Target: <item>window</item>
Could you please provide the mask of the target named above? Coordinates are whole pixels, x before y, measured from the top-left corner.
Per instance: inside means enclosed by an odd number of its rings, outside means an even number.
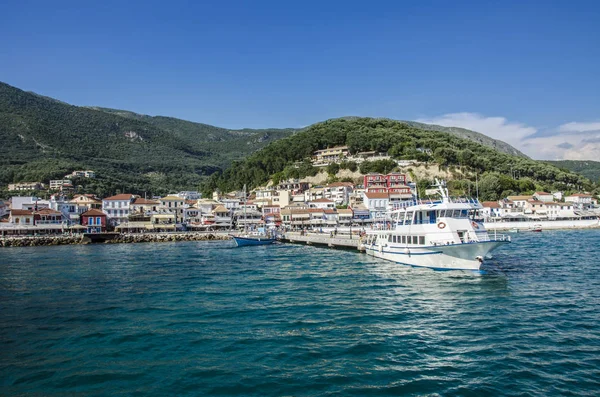
[[[15,218],[15,224],[19,224],[20,222],[20,218]]]
[[[25,223],[28,224],[30,223],[30,218],[25,218]]]
[[[88,220],[88,224],[90,225],[94,225],[94,219],[93,217],[89,217]]]
[[[425,245],[425,240],[424,236],[419,236],[419,244],[421,245]]]
[[[416,244],[414,245],[418,244],[418,237],[416,236],[412,236],[412,244]]]
[[[402,237],[401,235],[401,240],[402,244],[406,244],[406,237],[404,234]]]
[[[96,223],[97,225],[101,225],[101,217],[96,217]]]

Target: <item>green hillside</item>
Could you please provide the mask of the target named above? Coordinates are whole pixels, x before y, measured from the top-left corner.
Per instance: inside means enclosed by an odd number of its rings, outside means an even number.
[[[295,130],[250,130],[232,131],[170,118],[142,116],[138,117],[91,108],[73,106],[57,100],[24,91],[0,82],[0,138],[3,143],[3,154],[0,158],[0,190],[5,188],[8,183],[26,181],[44,181],[61,178],[75,169],[91,169],[97,172],[98,179],[77,181],[84,184],[85,191],[105,195],[120,191],[143,192],[161,194],[183,189],[197,189],[203,178],[263,147],[273,140],[292,134]]]
[[[434,162],[448,168],[459,167],[471,171],[470,178],[453,181],[452,186],[456,191],[468,187],[475,191],[473,184],[474,175],[479,174],[479,188],[483,199],[495,199],[502,196],[540,189],[574,189],[583,185],[590,189],[595,187],[588,179],[571,172],[561,170],[551,165],[526,158],[503,153],[478,143],[443,132],[422,130],[406,123],[383,119],[359,118],[342,118],[316,124],[292,136],[272,143],[262,150],[235,164],[224,173],[213,175],[204,186],[204,191],[208,192],[218,188],[223,191],[239,189],[245,184],[252,187],[264,184],[272,176],[276,179],[302,177],[313,174],[317,171],[306,161],[299,165],[293,163],[305,160],[316,150],[338,145],[348,145],[352,152],[375,150],[388,153],[398,159],[418,159],[424,162]],[[519,179],[512,179],[516,174]]]
[[[449,133],[458,137],[468,139],[499,151],[505,153],[525,158],[530,158],[512,146],[502,141],[491,138],[481,133],[458,127],[447,127],[410,121],[403,121],[406,123],[416,128],[424,130],[444,132]]]
[[[170,117],[143,115],[128,111],[96,107],[90,109],[100,110],[112,114],[145,122],[171,133],[191,146],[200,144],[207,150],[220,153],[224,162],[220,166],[228,166],[233,160],[241,158],[263,147],[269,142],[286,137],[299,130],[293,128],[281,129],[251,129],[231,130],[206,124],[193,122]]]
[[[584,176],[597,183],[600,183],[600,162],[596,161],[582,160],[562,160],[558,161],[546,161],[546,162],[562,169],[569,170],[580,174]]]

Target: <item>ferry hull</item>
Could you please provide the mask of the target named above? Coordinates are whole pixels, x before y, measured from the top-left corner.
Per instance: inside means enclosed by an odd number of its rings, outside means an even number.
[[[424,247],[412,247],[408,248],[396,246],[381,246],[376,245],[366,246],[365,250],[368,255],[378,258],[383,259],[401,264],[419,267],[425,267],[440,270],[479,270],[485,256],[502,244],[508,243],[505,241],[485,241],[487,242]]]

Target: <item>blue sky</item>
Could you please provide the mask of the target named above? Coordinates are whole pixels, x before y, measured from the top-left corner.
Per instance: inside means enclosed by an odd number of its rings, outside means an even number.
[[[600,2],[456,1],[360,1],[259,1],[181,2],[127,1],[82,2],[10,1],[1,4],[0,45],[0,81],[79,105],[94,105],[126,109],[153,115],[166,115],[230,128],[253,127],[297,127],[334,117],[353,115],[428,121],[475,129],[496,138],[503,139],[537,158],[583,158],[600,160],[600,132]]]

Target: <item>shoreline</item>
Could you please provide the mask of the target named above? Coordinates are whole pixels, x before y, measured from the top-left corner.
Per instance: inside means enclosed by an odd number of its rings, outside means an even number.
[[[181,233],[155,233],[133,234],[121,234],[103,242],[97,242],[93,243],[84,235],[71,235],[67,236],[61,235],[29,236],[20,236],[0,237],[0,247],[22,247],[45,246],[72,245],[105,244],[121,244],[144,243],[178,242],[185,241],[222,241],[231,239],[228,233],[213,233],[183,232]]]

